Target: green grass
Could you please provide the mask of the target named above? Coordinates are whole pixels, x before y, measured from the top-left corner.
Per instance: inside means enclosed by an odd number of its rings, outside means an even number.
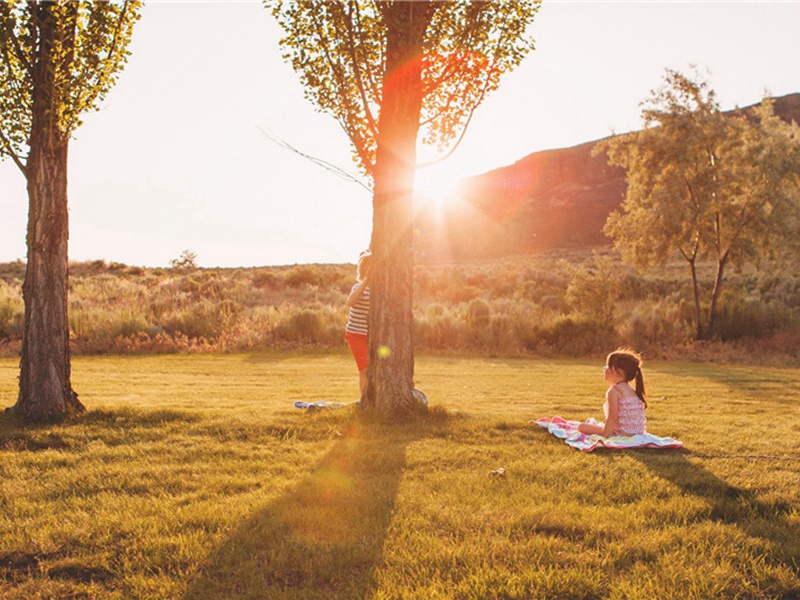
[[[529,419],[556,414],[569,418],[602,417],[602,362],[417,358],[416,380],[436,408],[426,422],[392,427],[358,422],[351,408],[309,413],[292,408],[295,400],[353,401],[357,386],[355,369],[347,355],[276,354],[75,358],[72,382],[90,411],[72,423],[28,428],[0,415],[0,598],[147,598],[204,599],[253,598],[796,598],[800,596],[800,389],[800,369],[680,363],[648,363],[644,369],[650,394],[649,430],[685,441],[684,451],[638,451],[579,453],[529,423]],[[16,396],[17,360],[0,359],[0,406],[12,405]],[[487,475],[499,466],[507,469],[505,478]]]

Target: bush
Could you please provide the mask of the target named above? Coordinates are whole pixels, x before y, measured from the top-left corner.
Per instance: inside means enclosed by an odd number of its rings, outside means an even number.
[[[758,300],[748,300],[740,298],[727,298],[718,310],[714,327],[714,334],[724,341],[736,340],[746,337],[759,338],[771,336],[780,329],[793,325],[797,327],[800,320],[800,311],[790,308],[784,304],[776,302],[765,302]]]
[[[323,280],[320,271],[317,267],[308,265],[301,265],[292,268],[284,274],[283,279],[284,283],[290,287],[313,286],[319,286]]]
[[[24,306],[19,288],[9,285],[0,280],[0,339],[4,338],[11,340],[21,339],[24,319]]]

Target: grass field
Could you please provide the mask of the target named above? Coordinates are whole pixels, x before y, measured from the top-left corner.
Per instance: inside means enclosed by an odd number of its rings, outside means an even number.
[[[416,382],[430,397],[433,410],[425,422],[396,426],[360,423],[353,408],[308,413],[292,407],[295,400],[353,401],[357,386],[355,369],[347,355],[276,354],[75,358],[72,382],[90,411],[72,423],[24,428],[0,414],[0,597],[129,599],[338,598],[800,598],[800,369],[681,363],[647,363],[644,368],[650,399],[648,427],[653,434],[683,439],[685,449],[579,453],[529,423],[529,419],[556,414],[570,418],[602,417],[602,361],[493,360],[417,357]],[[16,394],[17,360],[0,359],[0,407],[13,404]],[[502,466],[506,477],[488,476]]]

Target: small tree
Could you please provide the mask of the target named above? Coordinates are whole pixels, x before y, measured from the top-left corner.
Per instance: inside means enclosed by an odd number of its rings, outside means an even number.
[[[667,70],[664,85],[653,92],[644,105],[645,128],[641,131],[607,139],[597,145],[594,152],[606,151],[610,163],[627,169],[627,191],[621,209],[609,217],[605,229],[625,259],[640,267],[663,264],[676,251],[686,262],[691,276],[697,338],[713,336],[715,316],[726,269],[729,264],[738,267],[778,253],[796,232],[800,198],[800,135],[796,124],[788,125],[774,115],[771,102],[766,100],[749,112],[738,111],[733,115],[725,115],[720,110],[713,92],[705,81],[696,81],[676,71]],[[712,259],[717,267],[710,297],[704,302],[697,271],[699,261]]]
[[[561,264],[570,277],[570,281],[566,291],[566,299],[571,308],[576,311],[594,318],[600,323],[613,328],[616,311],[616,306],[621,296],[622,279],[612,259],[593,252],[593,265],[582,266],[564,260]]]
[[[518,64],[533,44],[525,35],[541,0],[496,1],[410,2],[359,0],[332,2],[320,0],[267,1],[286,34],[282,42],[284,54],[299,74],[308,98],[322,110],[334,115],[350,139],[356,162],[373,183],[373,220],[369,366],[362,405],[385,414],[406,412],[414,407],[413,388],[412,298],[413,282],[413,220],[412,203],[418,136],[421,129],[423,140],[444,150],[463,134],[477,105],[497,86],[501,75]]]
[[[29,214],[27,236],[28,255],[23,291],[25,311],[19,394],[14,410],[30,421],[53,420],[84,409],[71,386],[70,369],[68,306],[68,230],[67,185],[68,149],[70,136],[80,124],[81,114],[95,108],[112,86],[128,55],[127,48],[140,5],[137,1],[108,2],[49,1],[45,2],[18,2],[13,0],[0,2],[0,157],[10,156],[26,178],[29,198]]]
[[[197,253],[187,249],[182,251],[179,257],[171,260],[169,265],[174,269],[183,269],[190,270],[197,269]]]

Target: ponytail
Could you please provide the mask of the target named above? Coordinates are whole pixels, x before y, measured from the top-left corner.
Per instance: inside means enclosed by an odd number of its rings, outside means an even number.
[[[635,381],[635,390],[637,395],[643,403],[645,408],[647,408],[647,405],[645,389],[643,378],[643,375],[640,368],[637,368],[636,372]]]

